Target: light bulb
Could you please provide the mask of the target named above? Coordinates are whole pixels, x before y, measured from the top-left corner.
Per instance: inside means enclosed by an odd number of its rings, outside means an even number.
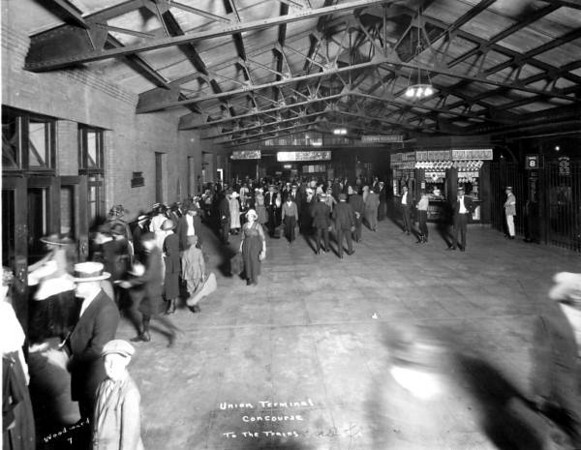
[[[431,86],[427,86],[424,91],[425,96],[431,96],[433,94],[433,90]]]
[[[408,87],[405,94],[407,98],[408,97],[413,97],[415,92],[413,87]]]
[[[422,87],[418,87],[416,93],[415,97],[420,98],[423,96],[424,90]]]

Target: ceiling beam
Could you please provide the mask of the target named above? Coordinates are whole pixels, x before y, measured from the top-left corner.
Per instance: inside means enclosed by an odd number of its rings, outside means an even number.
[[[126,55],[197,42],[204,40],[276,26],[285,23],[290,23],[341,12],[345,12],[374,5],[397,2],[397,0],[357,0],[326,7],[302,10],[296,13],[271,18],[232,24],[232,25],[172,38],[162,38],[147,42],[110,50],[99,49],[78,52],[76,48],[69,47],[67,51],[51,58],[46,58],[34,51],[35,58],[26,57],[25,69],[31,71],[47,71],[90,62],[104,60]],[[56,29],[53,29],[37,37],[45,42]],[[34,38],[31,43],[32,48],[37,44]]]
[[[329,101],[336,100],[342,97],[342,94],[337,94],[326,97],[317,97],[304,101],[291,104],[282,105],[264,110],[257,110],[250,113],[214,120],[211,120],[211,118],[207,117],[202,121],[194,121],[190,118],[184,115],[184,121],[180,123],[179,130],[203,128],[219,124],[238,120],[251,117],[257,115],[281,111],[287,109],[310,105],[308,104],[324,101]]]

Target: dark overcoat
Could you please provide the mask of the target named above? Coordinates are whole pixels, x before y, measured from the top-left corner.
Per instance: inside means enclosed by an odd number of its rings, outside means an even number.
[[[105,379],[105,372],[101,355],[104,345],[115,337],[120,317],[118,309],[114,302],[102,290],[87,308],[75,326],[68,340],[68,347],[72,358],[69,366],[71,374],[71,392],[73,400],[93,399],[101,381]]]

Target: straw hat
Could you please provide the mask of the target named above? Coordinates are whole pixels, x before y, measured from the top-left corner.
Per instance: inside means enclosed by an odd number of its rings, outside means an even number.
[[[101,281],[110,278],[111,274],[107,272],[104,272],[104,264],[97,262],[82,262],[74,265],[73,281],[77,283],[84,282]]]

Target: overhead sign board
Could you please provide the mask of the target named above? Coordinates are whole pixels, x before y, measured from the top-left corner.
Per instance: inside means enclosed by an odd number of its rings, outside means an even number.
[[[312,151],[290,152],[277,152],[277,162],[310,161],[331,160],[331,151],[327,150],[321,151]]]
[[[360,137],[362,143],[394,143],[403,142],[403,135],[364,135]]]
[[[243,151],[233,151],[231,158],[233,160],[248,160],[261,159],[261,151],[259,150],[247,150]]]

